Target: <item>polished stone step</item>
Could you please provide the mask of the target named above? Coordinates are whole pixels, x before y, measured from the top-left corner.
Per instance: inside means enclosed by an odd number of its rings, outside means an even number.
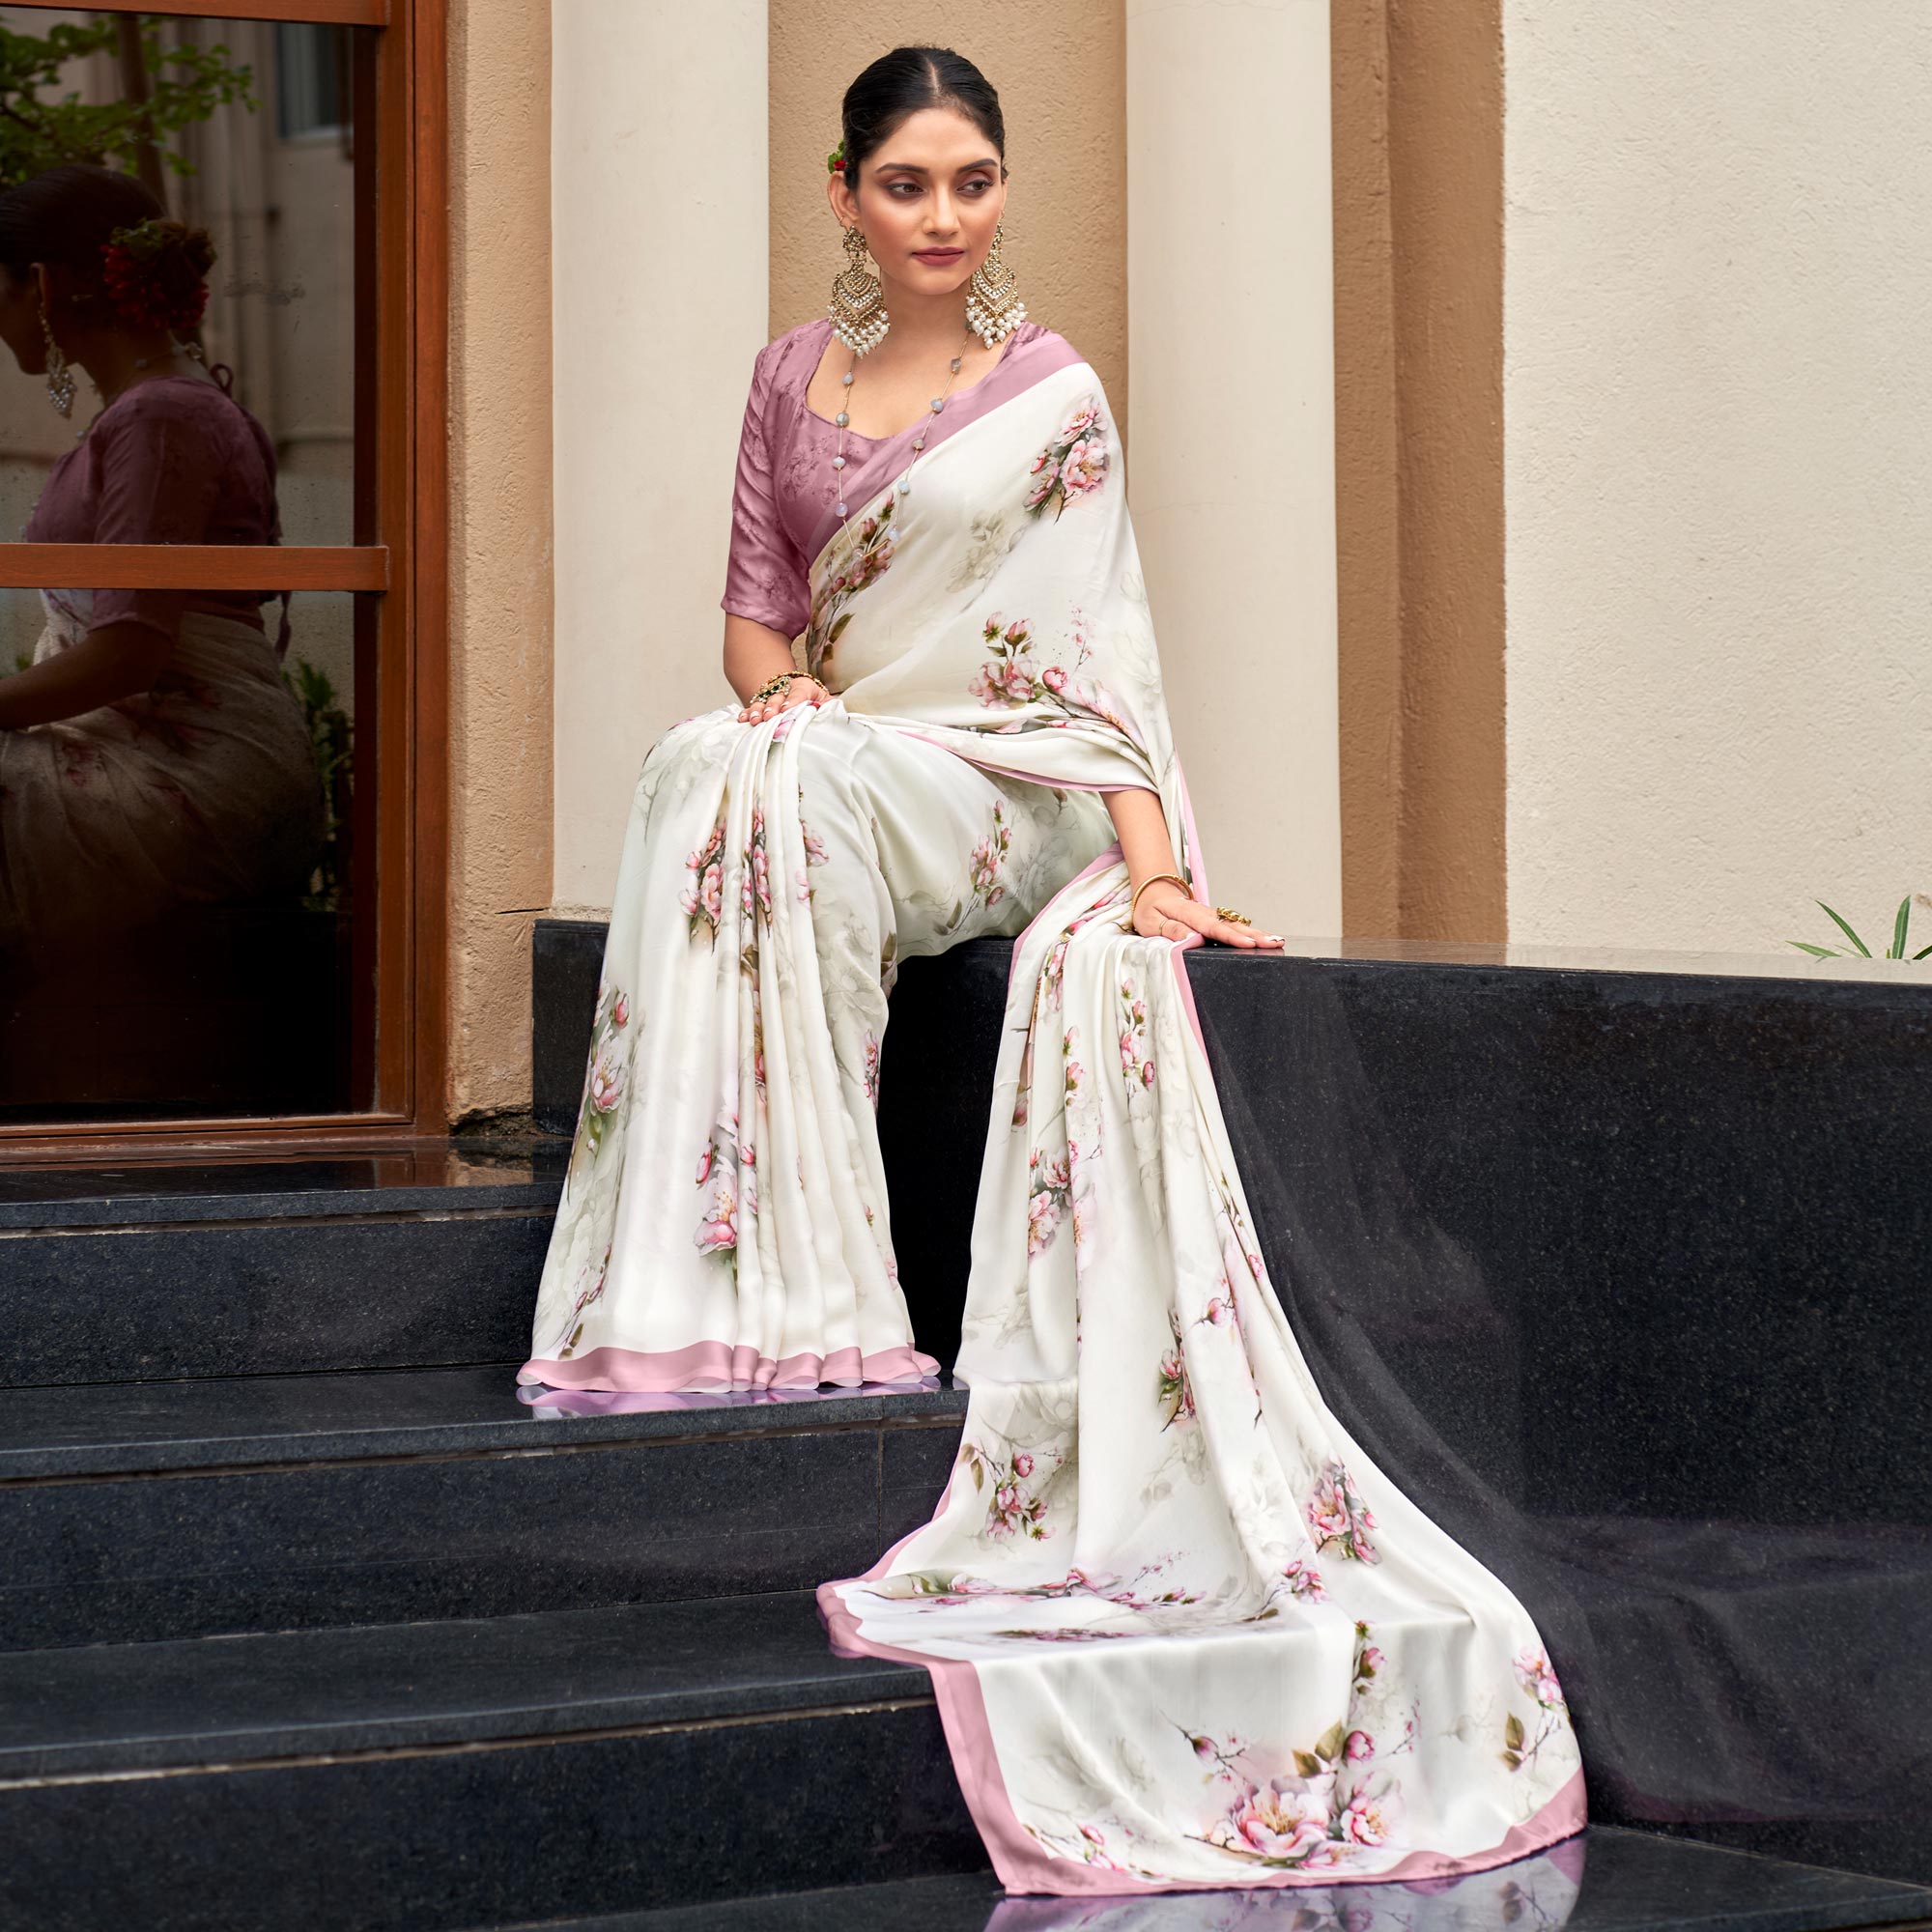
[[[521,1358],[567,1152],[554,1144],[475,1142],[322,1159],[133,1166],[115,1169],[19,1168],[0,1176],[0,1387],[472,1363]]]
[[[1117,1924],[1122,1932],[1841,1932],[1841,1928],[1920,1928],[1932,1914],[1932,1891],[1605,1827],[1592,1827],[1569,1844],[1491,1873],[1417,1886],[1353,1886],[1233,1894],[1179,1893],[1125,1900],[1007,1898],[991,1873],[814,1890],[567,1920],[550,1918],[492,1932],[1094,1932]]]
[[[0,1924],[92,1928],[120,1921],[174,1927],[441,1928],[643,1908],[730,1895],[752,1875],[766,1889],[980,1870],[985,1857],[959,1797],[923,1671],[830,1654],[809,1592],[760,1598],[56,1651],[0,1659]]]
[[[513,1362],[494,1367],[15,1390],[0,1412],[0,1651],[432,1618],[484,1618],[548,1609],[799,1589],[867,1567],[882,1549],[928,1516],[951,1469],[966,1395],[951,1388],[800,1391],[783,1396],[552,1397],[534,1406],[518,1398]]]

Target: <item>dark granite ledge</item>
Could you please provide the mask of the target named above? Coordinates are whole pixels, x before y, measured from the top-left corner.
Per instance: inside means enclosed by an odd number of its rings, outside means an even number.
[[[475,1144],[442,1141],[369,1154],[86,1168],[27,1167],[0,1173],[0,1230],[134,1228],[193,1222],[344,1218],[553,1208],[559,1194],[569,1143],[538,1138]]]
[[[832,1655],[810,1591],[785,1594],[526,1615],[27,1652],[0,1658],[0,1787],[11,1781],[200,1767],[332,1754],[512,1741],[636,1726],[758,1719],[830,1706],[843,1710],[930,1696],[926,1673],[907,1665]]]
[[[0,1406],[0,1486],[270,1465],[288,1468],[375,1459],[523,1452],[543,1448],[797,1434],[900,1426],[955,1428],[966,1410],[966,1391],[950,1387],[788,1392],[781,1398],[753,1396],[570,1397],[556,1391],[528,1404],[517,1394],[514,1363],[490,1367],[384,1371],[15,1389]],[[639,1404],[611,1413],[568,1413],[564,1404]]]
[[[589,1918],[526,1919],[502,1932],[1075,1932],[1108,1923],[1110,1904],[1138,1932],[1504,1932],[1504,1927],[1563,1928],[1563,1932],[1845,1932],[1849,1928],[1923,1926],[1932,1893],[1879,1879],[1744,1855],[1617,1828],[1590,1827],[1577,1841],[1489,1873],[1414,1889],[1406,1886],[1299,1887],[1273,1891],[1164,1894],[1113,1902],[1091,1898],[1008,1898],[991,1872],[735,1899]]]

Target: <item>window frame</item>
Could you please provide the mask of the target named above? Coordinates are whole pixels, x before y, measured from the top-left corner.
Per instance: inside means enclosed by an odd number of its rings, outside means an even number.
[[[376,289],[374,303],[356,302],[356,355],[374,373],[357,397],[357,529],[372,541],[343,546],[103,546],[13,542],[0,544],[0,588],[195,587],[358,592],[373,601],[381,646],[376,653],[375,958],[372,1105],[357,1113],[0,1125],[0,1162],[177,1158],[185,1151],[240,1155],[388,1144],[445,1132],[448,757],[446,356],[448,298],[447,0],[90,0],[93,11],[379,28],[369,100],[357,94],[357,119],[375,137],[358,145],[358,167],[370,168],[369,219],[357,222],[357,290]],[[68,0],[7,0],[26,11],[60,11]]]

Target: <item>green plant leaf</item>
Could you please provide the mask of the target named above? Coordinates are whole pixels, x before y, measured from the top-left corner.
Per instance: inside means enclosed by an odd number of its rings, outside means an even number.
[[[1915,961],[1923,959],[1932,953],[1932,945],[1929,945],[1911,956]]]
[[[1835,923],[1848,938],[1860,955],[1868,958],[1872,956],[1867,947],[1848,922],[1823,901],[1816,901],[1832,920]]]
[[[1524,1728],[1519,1717],[1511,1713],[1507,1719],[1505,1729],[1505,1742],[1511,1750],[1520,1750],[1524,1742],[1525,1736]]]
[[[1792,940],[1787,943],[1818,958],[1840,956],[1836,949],[1823,947],[1801,941]]]
[[[1892,946],[1888,952],[1887,957],[1901,959],[1905,957],[1905,947],[1909,923],[1911,898],[1909,894],[1900,903],[1896,914]]]

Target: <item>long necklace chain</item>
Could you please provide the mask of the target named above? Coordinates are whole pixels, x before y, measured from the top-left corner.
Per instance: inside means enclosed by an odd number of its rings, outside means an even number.
[[[851,368],[840,377],[845,392],[844,405],[834,418],[838,431],[834,456],[831,460],[838,501],[837,514],[842,522],[848,515],[848,505],[844,499],[843,481],[846,469],[845,437],[849,422],[849,400],[859,356],[855,349]],[[930,400],[928,407],[931,416],[941,412],[961,369],[965,345],[975,337],[970,327],[962,339],[961,353],[951,357],[949,381],[940,395]],[[912,470],[923,446],[928,424],[911,443],[912,454],[905,469],[896,479],[895,488],[900,497],[910,493]]]

